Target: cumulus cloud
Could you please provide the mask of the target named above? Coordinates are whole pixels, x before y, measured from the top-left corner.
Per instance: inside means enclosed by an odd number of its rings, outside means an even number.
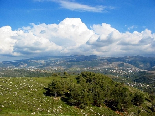
[[[133,33],[128,32],[122,33],[118,30],[114,28],[109,24],[103,23],[104,24],[93,25],[90,29],[82,22],[80,18],[66,18],[58,24],[38,24],[40,25],[31,24],[30,26],[21,28],[17,30],[13,31],[10,26],[5,26],[0,28],[0,55],[24,56],[31,56],[29,57],[48,55],[68,55],[77,54],[88,55],[95,54],[101,56],[113,56],[136,55],[150,55],[155,53],[155,33],[152,33],[151,30],[146,29],[141,32],[134,31]]]
[[[20,55],[65,55],[69,54],[69,55],[76,49],[80,46],[86,43],[88,40],[94,33],[93,31],[88,29],[86,25],[82,22],[80,18],[66,18],[58,24],[48,24],[50,25],[42,24],[38,25],[32,24],[30,25],[32,26],[24,27],[16,31],[12,31],[10,27],[2,27],[0,32],[1,34],[0,40],[1,40],[0,54],[3,54]]]
[[[0,54],[12,54],[13,53],[13,49],[14,45],[17,40],[11,38],[11,37],[16,35],[16,31],[12,31],[10,26],[3,26],[5,27],[1,27],[0,30]]]
[[[117,30],[113,28],[108,24],[103,23],[102,25],[94,25],[92,29],[93,29],[96,34],[98,34],[98,36],[92,38],[91,37],[87,43],[88,44],[92,46],[92,48],[96,48],[98,52],[99,50],[101,55],[114,56],[133,55],[149,55],[154,54],[155,50],[153,46],[155,41],[154,34],[152,34],[150,30],[146,29],[144,31],[140,32],[135,31],[132,33],[128,32],[122,33]]]

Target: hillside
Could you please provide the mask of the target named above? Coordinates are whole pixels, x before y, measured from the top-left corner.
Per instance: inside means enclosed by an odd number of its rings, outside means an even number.
[[[12,61],[4,61],[0,63],[0,77],[49,77],[55,73],[62,73],[65,71],[71,74],[78,74],[84,71],[89,71],[93,72],[100,73],[110,76],[114,80],[120,82],[122,82],[132,87],[135,87],[142,90],[150,93],[154,93],[155,91],[155,78],[154,74],[155,66],[155,57],[132,56],[118,57],[101,57],[93,55],[88,56],[80,55],[74,55],[70,56],[58,56],[40,57],[27,59]]]
[[[98,116],[103,115],[111,116],[112,115],[142,115],[140,114],[153,116],[154,114],[153,112],[151,99],[148,94],[142,92],[138,90],[118,83],[114,82],[108,77],[100,74],[91,73],[87,72],[89,73],[82,73],[79,75],[67,75],[69,74],[65,73],[62,75],[58,75],[47,77],[13,77],[15,78],[4,77],[0,78],[0,115],[5,116],[16,116],[43,115],[87,115],[91,116],[98,115]],[[102,82],[107,82],[103,85],[110,87],[109,90],[109,95],[110,93],[115,96],[114,92],[111,91],[115,89],[113,87],[119,88],[118,89],[118,93],[124,95],[120,90],[125,90],[127,94],[126,95],[131,94],[138,93],[142,93],[140,94],[144,97],[143,102],[139,103],[135,101],[135,104],[131,104],[126,108],[128,109],[124,109],[124,105],[127,103],[122,102],[118,102],[122,104],[113,106],[122,106],[115,109],[113,108],[115,107],[110,106],[110,102],[108,102],[108,98],[106,104],[103,102],[99,102],[98,106],[95,101],[94,103],[96,104],[91,104],[88,99],[84,97],[86,101],[82,103],[84,104],[75,105],[76,103],[74,98],[73,101],[65,99],[68,96],[64,96],[69,89],[65,89],[63,86],[63,90],[59,88],[62,84],[56,89],[58,93],[56,94],[54,93],[55,89],[53,89],[49,94],[47,90],[52,89],[50,85],[51,85],[52,82],[60,82],[59,84],[62,82],[71,82],[71,83],[76,86],[72,89],[80,91],[80,88],[77,87],[81,86],[83,91],[83,87],[86,87],[81,85],[83,83],[85,85],[84,81],[79,82],[81,79],[87,79],[83,76],[85,75],[89,75],[88,77],[94,78],[95,80],[95,77],[101,77]],[[87,83],[88,87],[89,90],[90,88],[91,84]],[[91,86],[95,89],[96,87],[100,87],[96,85]],[[102,96],[101,99],[97,98],[97,100],[102,101]],[[88,82],[92,81],[88,78]],[[79,92],[74,91],[71,92],[75,92],[74,94]],[[82,100],[82,95],[81,98],[77,101]],[[129,95],[128,97],[124,97],[126,98],[130,98]],[[75,95],[78,95],[79,98],[79,93]],[[98,82],[97,80],[93,82]],[[107,96],[110,100],[111,98]],[[115,100],[117,101],[117,99],[113,99]],[[65,85],[68,86],[69,84]],[[102,93],[105,95],[107,94]],[[123,97],[122,100],[124,99]]]

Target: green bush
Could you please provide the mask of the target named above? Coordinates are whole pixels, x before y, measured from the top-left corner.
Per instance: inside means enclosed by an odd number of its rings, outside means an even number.
[[[134,96],[129,90],[129,89],[122,84],[112,81],[112,79],[104,75],[96,73],[90,72],[83,72],[76,78],[77,82],[78,83],[73,83],[68,81],[64,79],[62,80],[53,80],[48,86],[49,93],[53,96],[58,97],[58,96],[63,97],[63,100],[68,103],[68,104],[77,106],[78,107],[83,108],[83,106],[95,106],[99,107],[105,104],[109,107],[114,110],[123,111],[127,110],[127,109],[133,105],[139,105],[143,103],[144,99],[144,97],[140,94],[135,93]]]
[[[132,101],[134,105],[139,106],[144,102],[144,98],[145,99],[143,94],[139,92],[136,92],[133,96],[133,97]]]

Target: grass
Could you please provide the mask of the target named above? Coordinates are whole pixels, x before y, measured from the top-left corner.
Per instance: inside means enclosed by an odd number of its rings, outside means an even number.
[[[105,106],[101,107],[87,107],[84,109],[80,109],[73,106],[70,106],[61,101],[59,98],[56,99],[52,97],[46,96],[43,94],[45,90],[44,91],[44,87],[47,87],[49,83],[50,83],[52,79],[65,79],[58,76],[56,77],[29,77],[25,77],[5,78],[0,78],[0,116],[29,116],[33,115],[34,116],[38,116],[42,115],[42,116],[46,115],[53,116],[57,115],[60,116],[86,116],[84,115],[93,116],[103,116],[101,115],[108,116],[116,116],[117,114],[113,111]],[[70,76],[66,79],[71,79],[75,82],[75,76]]]

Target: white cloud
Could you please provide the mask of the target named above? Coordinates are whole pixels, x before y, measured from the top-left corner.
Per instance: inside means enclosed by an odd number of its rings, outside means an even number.
[[[83,23],[82,23],[80,18],[66,18],[57,25],[56,24],[52,24],[46,25],[47,24],[34,25],[33,23],[33,28],[30,30],[28,30],[38,37],[48,38],[49,41],[51,41],[60,46],[67,47],[65,48],[72,47],[77,47],[81,45],[81,44],[85,44],[90,36],[93,34],[93,31],[88,29],[86,25]]]
[[[134,25],[129,27],[128,26],[128,30],[136,29],[138,27]]]
[[[16,35],[16,32],[11,30],[11,27],[9,26],[3,26],[5,27],[1,27],[0,30],[0,54],[13,54],[13,48],[14,46],[13,45],[15,44],[16,40],[12,39],[11,37]]]
[[[80,54],[87,55],[94,54],[102,56],[112,56],[135,55],[147,55],[155,53],[155,33],[152,34],[151,30],[146,29],[141,32],[134,31],[133,33],[128,32],[122,33],[120,32],[109,24],[104,23],[100,25],[93,25],[91,29],[88,29],[86,25],[82,22],[80,18],[66,18],[58,24],[38,24],[40,25],[31,24],[31,26],[21,28],[13,32],[10,26],[0,27],[0,54],[10,55],[17,56],[28,56],[33,57],[31,56],[54,55],[65,55]]]
[[[27,33],[21,32],[23,33],[16,33],[19,35],[12,37],[17,40],[15,44],[14,45],[14,52],[17,53],[21,54],[22,55],[28,54],[33,55],[31,54],[45,53],[50,51],[52,52],[59,51],[63,48],[62,47],[57,45],[54,43],[49,41],[49,39],[42,37],[38,37],[37,35],[33,35],[35,34],[31,32]]]
[[[152,54],[152,56],[155,52],[155,34],[152,34],[150,30],[146,29],[144,31],[140,32],[135,31],[132,33],[128,32],[122,33],[117,30],[116,29],[111,27],[111,25],[103,23],[102,25],[94,25],[92,28],[92,29],[96,35],[94,35],[89,39],[90,40],[86,43],[91,46],[92,49],[96,49],[97,53],[98,51],[100,55],[109,56],[115,56],[132,55],[145,55]]]
[[[102,47],[105,46],[109,46],[109,45],[114,43],[115,42],[119,39],[121,35],[119,31],[111,27],[111,25],[104,23],[101,25],[93,25],[92,29],[94,30],[95,34],[95,35],[91,37],[87,43],[88,44]]]
[[[110,6],[101,6],[103,5],[96,6],[92,6],[83,4],[76,2],[74,1],[76,0],[33,0],[35,1],[42,2],[47,1],[56,2],[57,3],[63,8],[76,11],[80,11],[95,12],[107,12],[107,10],[114,9],[116,9],[114,7]]]
[[[72,2],[64,0],[61,0],[59,1],[61,6],[64,8],[71,10],[87,11],[92,12],[101,12],[107,7],[99,6],[92,6],[80,4],[81,3]]]
[[[42,24],[39,25],[31,24],[31,26],[25,27],[16,31],[12,31],[10,27],[5,27],[7,28],[2,27],[0,32],[4,35],[0,37],[2,47],[0,47],[0,54],[4,54],[17,55],[27,55],[27,54],[32,56],[35,55],[65,55],[70,54],[81,45],[85,44],[94,33],[93,31],[88,29],[86,25],[82,22],[80,18],[66,18],[57,25],[58,24],[48,24],[50,25]]]

